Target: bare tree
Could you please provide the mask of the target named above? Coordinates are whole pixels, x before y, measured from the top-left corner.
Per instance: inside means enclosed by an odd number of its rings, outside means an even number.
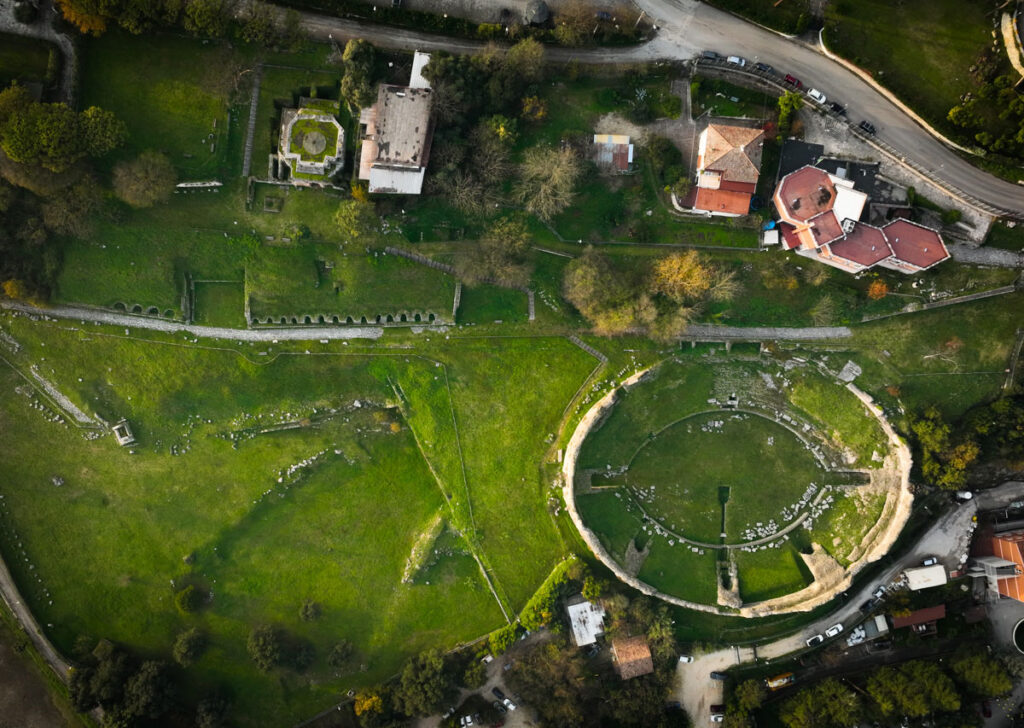
[[[544,220],[549,220],[569,206],[574,198],[576,184],[582,173],[582,165],[576,152],[570,146],[557,149],[549,147],[535,147],[527,150],[520,168],[520,181],[516,189],[516,196],[524,205],[526,210]]]

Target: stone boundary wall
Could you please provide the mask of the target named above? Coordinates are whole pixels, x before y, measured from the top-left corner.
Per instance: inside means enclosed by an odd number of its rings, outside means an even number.
[[[619,390],[631,388],[660,363],[634,374],[592,405],[580,421],[566,446],[562,467],[563,495],[567,511],[584,541],[598,559],[622,581],[646,595],[656,597],[674,605],[707,613],[733,616],[758,617],[776,614],[809,611],[829,601],[848,588],[856,574],[866,565],[884,556],[891,548],[909,517],[913,500],[909,479],[912,461],[909,447],[901,439],[869,396],[851,383],[846,386],[876,418],[886,435],[891,448],[889,459],[894,459],[899,478],[897,490],[888,493],[881,517],[861,541],[871,541],[863,555],[842,572],[842,578],[827,584],[816,581],[804,589],[785,596],[747,605],[738,610],[691,602],[662,592],[631,575],[608,553],[595,533],[584,524],[574,503],[576,466],[583,441],[614,405]]]

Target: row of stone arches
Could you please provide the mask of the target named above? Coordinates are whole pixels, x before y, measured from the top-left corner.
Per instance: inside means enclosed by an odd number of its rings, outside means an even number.
[[[403,313],[395,315],[391,314],[370,317],[362,316],[358,317],[333,315],[317,315],[266,317],[252,317],[251,321],[253,325],[379,325],[413,323],[433,323],[437,321],[435,313],[428,313],[424,314],[417,312],[412,314]]]
[[[130,307],[126,304],[122,302],[116,302],[113,306],[114,310],[127,313],[155,316],[161,316],[167,318],[174,318],[175,312],[171,309],[167,309],[162,312],[155,306],[144,307],[139,304],[135,304]]]

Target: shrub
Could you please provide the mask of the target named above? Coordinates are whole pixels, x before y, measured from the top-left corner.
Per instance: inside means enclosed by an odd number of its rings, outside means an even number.
[[[300,618],[304,621],[309,622],[317,620],[321,616],[322,612],[321,606],[316,602],[310,599],[306,599],[300,607]]]
[[[346,667],[350,662],[354,656],[354,646],[349,642],[343,640],[333,646],[327,658],[328,665],[336,669],[340,669]]]
[[[197,611],[202,605],[204,600],[201,592],[193,585],[188,585],[176,593],[174,599],[176,607],[183,613],[188,614]]]
[[[172,650],[172,655],[175,661],[182,666],[186,667],[192,664],[201,657],[207,646],[207,639],[205,635],[194,627],[179,634],[175,640]]]
[[[509,649],[514,643],[516,639],[516,625],[507,625],[491,633],[488,640],[491,651],[495,656],[503,653]]]
[[[478,660],[473,660],[464,672],[463,681],[463,685],[468,688],[472,689],[476,689],[483,686],[486,682],[487,678],[485,664]]]
[[[957,209],[948,209],[943,212],[941,217],[943,224],[948,225],[954,224],[960,221],[962,217],[961,211]]]
[[[283,636],[278,628],[268,625],[261,625],[252,629],[247,640],[247,651],[251,658],[260,670],[266,672],[281,662],[283,651]]]
[[[881,280],[873,280],[869,286],[867,293],[868,298],[872,300],[880,300],[886,297],[889,292],[888,284]]]

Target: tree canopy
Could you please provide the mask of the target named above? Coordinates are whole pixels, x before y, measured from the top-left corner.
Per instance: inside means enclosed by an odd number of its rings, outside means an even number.
[[[406,664],[400,676],[398,685],[393,695],[393,701],[396,709],[409,716],[428,716],[439,710],[452,691],[453,687],[447,674],[443,655],[438,650],[429,650],[409,660]]]
[[[159,152],[150,150],[142,152],[136,159],[121,162],[116,165],[113,172],[113,183],[115,195],[133,207],[142,208],[150,207],[157,203],[167,201],[172,196],[177,180],[177,173],[168,156]]]

